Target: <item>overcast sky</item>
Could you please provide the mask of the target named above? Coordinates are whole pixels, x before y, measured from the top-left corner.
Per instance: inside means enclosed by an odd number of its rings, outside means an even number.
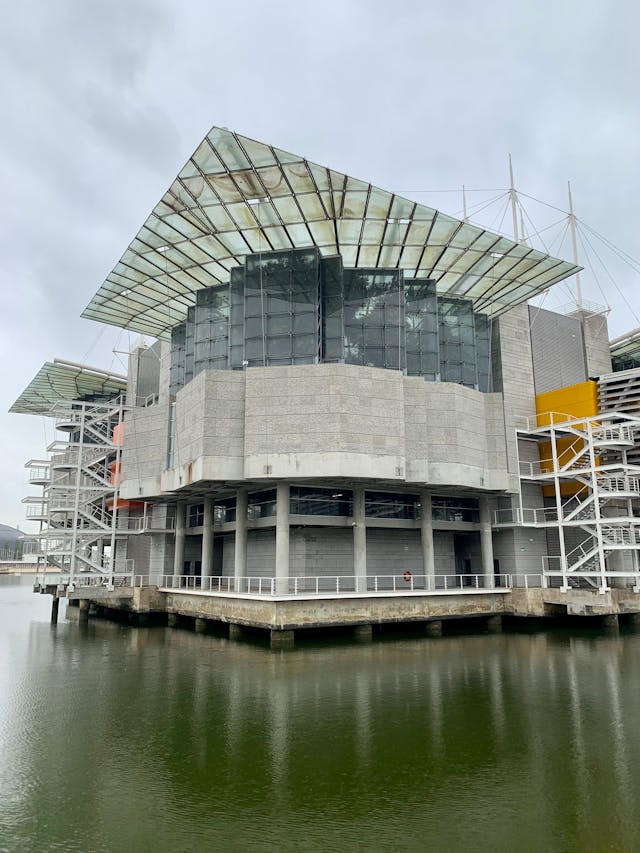
[[[507,152],[513,155],[517,189],[566,210],[566,179],[571,179],[577,216],[637,259],[640,228],[638,158],[640,152],[638,6],[634,0],[460,1],[448,5],[427,0],[340,0],[230,3],[182,0],[0,0],[3,25],[0,29],[0,184],[3,197],[0,236],[1,333],[0,436],[0,522],[24,527],[25,460],[40,457],[54,433],[44,418],[5,413],[45,360],[59,357],[125,372],[124,354],[137,337],[78,317],[162,194],[211,126],[224,126],[456,215],[461,208],[460,194],[434,190],[507,187]],[[598,248],[620,291],[597,264],[583,274],[584,298],[613,306],[609,320],[612,337],[640,324],[639,276]],[[569,301],[566,288],[550,298],[549,307]],[[525,199],[533,218],[538,209]],[[571,258],[566,240],[561,255]],[[471,192],[470,204],[483,197]]]

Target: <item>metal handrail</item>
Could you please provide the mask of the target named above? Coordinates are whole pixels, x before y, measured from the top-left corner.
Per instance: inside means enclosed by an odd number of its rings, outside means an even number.
[[[358,576],[352,575],[296,576],[285,578],[277,578],[273,576],[249,576],[237,579],[232,576],[221,576],[205,577],[190,575],[163,575],[161,584],[163,588],[180,591],[196,591],[202,593],[224,593],[270,595],[368,594],[409,593],[415,592],[425,594],[467,592],[479,590],[511,589],[513,574],[492,575],[489,579],[482,574],[460,575],[432,575],[414,574],[409,570],[397,574]],[[530,575],[538,579],[540,586],[542,575]]]

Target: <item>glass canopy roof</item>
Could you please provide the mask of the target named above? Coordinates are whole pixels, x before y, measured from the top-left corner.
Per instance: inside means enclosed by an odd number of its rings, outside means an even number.
[[[83,313],[85,317],[158,337],[167,337],[169,329],[184,320],[198,290],[228,282],[231,269],[243,262],[245,254],[317,246],[323,256],[341,254],[345,267],[402,268],[409,276],[435,279],[438,293],[473,298],[475,310],[495,316],[530,298],[581,268],[532,248],[289,153],[214,126],[189,159]]]
[[[640,359],[640,328],[637,328],[621,336],[610,341],[610,349],[612,357],[620,359],[626,358],[629,359]]]
[[[126,392],[127,380],[125,376],[82,365],[55,359],[54,362],[46,362],[11,407],[9,412],[45,415],[53,415],[52,406],[62,401],[72,401],[97,398],[108,400]]]

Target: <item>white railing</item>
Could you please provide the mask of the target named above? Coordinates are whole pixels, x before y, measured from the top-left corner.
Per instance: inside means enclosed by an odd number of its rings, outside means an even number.
[[[502,574],[485,578],[483,574],[469,575],[441,575],[429,576],[414,574],[408,571],[398,574],[370,575],[365,578],[352,575],[318,576],[296,576],[284,578],[250,576],[238,579],[230,576],[203,577],[190,575],[164,575],[160,584],[163,588],[188,592],[276,595],[362,594],[407,593],[417,592],[427,594],[447,592],[455,593],[481,590],[510,589],[514,575]],[[535,575],[538,581],[541,586],[541,575]]]
[[[603,541],[605,545],[636,545],[640,543],[640,530],[633,527],[626,527],[602,526]]]
[[[45,502],[39,504],[27,504],[26,506],[25,517],[28,519],[46,519],[47,515],[47,507]]]
[[[48,466],[32,467],[28,468],[28,483],[37,483],[43,481],[50,482],[50,467]]]
[[[616,476],[606,476],[598,479],[598,483],[600,491],[608,493],[631,493],[635,495],[640,495],[640,481],[638,477],[630,476],[614,477]]]
[[[625,424],[619,425],[603,426],[593,430],[593,439],[595,443],[600,443],[604,442],[618,444],[633,444],[634,440],[632,427]]]

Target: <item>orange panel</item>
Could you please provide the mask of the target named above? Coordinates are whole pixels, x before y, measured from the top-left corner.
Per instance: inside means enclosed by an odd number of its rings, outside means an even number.
[[[114,427],[113,432],[113,440],[116,445],[123,446],[124,438],[124,430],[125,424],[122,422]]]

